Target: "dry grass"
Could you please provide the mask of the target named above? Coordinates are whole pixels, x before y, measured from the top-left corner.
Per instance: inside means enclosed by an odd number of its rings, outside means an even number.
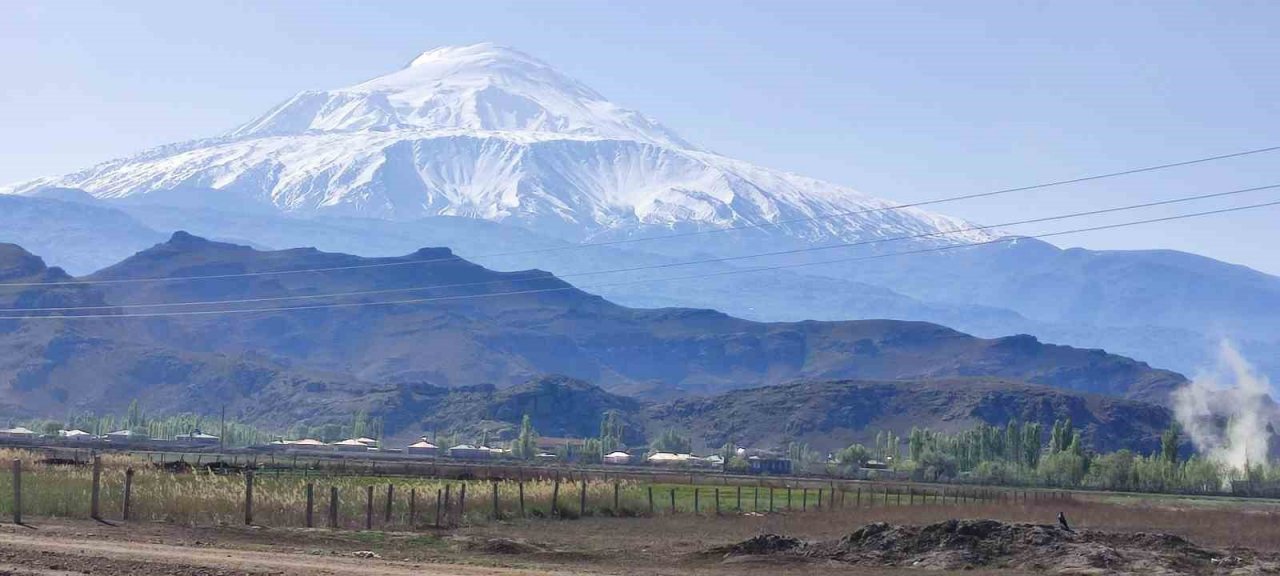
[[[586,518],[576,522],[547,522],[534,519],[552,516],[553,480],[525,480],[522,522],[519,483],[357,476],[276,475],[267,471],[255,477],[255,524],[277,527],[304,527],[307,484],[314,484],[314,525],[326,527],[330,487],[339,488],[339,526],[351,529],[364,528],[368,488],[374,487],[373,527],[380,530],[422,529],[435,523],[437,494],[448,488],[450,500],[441,515],[447,526],[490,525],[473,528],[485,534],[517,534],[571,548],[605,537],[599,546],[641,549],[657,545],[689,550],[739,540],[764,532],[782,533],[810,539],[836,538],[865,523],[924,524],[952,518],[986,517],[1012,521],[1050,523],[1061,509],[1079,527],[1128,531],[1169,532],[1212,546],[1242,545],[1262,550],[1280,551],[1280,506],[1273,503],[1191,498],[1077,495],[1073,500],[1055,502],[938,504],[935,493],[926,504],[909,495],[884,497],[883,488],[845,493],[833,509],[829,490],[823,493],[822,509],[816,512],[818,490],[793,489],[789,512],[785,488],[773,488],[773,514],[754,514],[768,511],[770,488],[757,486],[693,486],[681,483],[618,482],[616,503],[614,481],[587,483]],[[132,519],[195,526],[239,525],[244,523],[245,477],[239,474],[173,473],[125,455],[105,455],[103,461],[101,508],[105,519],[121,518],[125,469],[134,468]],[[24,460],[24,514],[28,517],[88,518],[89,514],[91,467],[39,464],[31,453],[0,449],[0,463],[17,458]],[[577,518],[580,514],[581,483],[561,481],[556,507],[561,518]],[[0,516],[12,514],[11,474],[0,472]],[[384,519],[388,484],[395,488],[390,523]],[[416,495],[416,523],[409,525],[409,492]],[[466,485],[466,510],[459,514],[459,488]],[[491,523],[496,486],[500,524]],[[653,517],[649,517],[649,491],[653,491]],[[722,516],[715,515],[717,489]],[[675,514],[671,512],[671,495],[675,495]]]
[[[742,540],[763,533],[784,534],[812,540],[837,539],[866,524],[879,521],[902,525],[923,525],[955,518],[992,518],[1006,521],[1053,524],[1059,511],[1064,512],[1075,528],[1123,532],[1158,532],[1176,534],[1198,544],[1216,547],[1242,546],[1261,551],[1280,553],[1280,509],[1270,503],[1248,503],[1209,507],[1180,503],[1172,505],[1159,499],[1136,499],[1126,503],[1084,498],[1055,503],[952,505],[882,506],[812,512],[716,517],[672,516],[632,519],[592,518],[574,522],[472,526],[462,532],[479,536],[522,538],[563,549],[604,550],[642,555],[650,551],[679,555]]]

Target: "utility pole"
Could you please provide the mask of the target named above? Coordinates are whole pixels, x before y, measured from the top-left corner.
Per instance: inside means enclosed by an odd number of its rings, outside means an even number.
[[[226,407],[224,403],[221,408],[221,416],[219,440],[220,444],[220,448],[219,452],[221,453],[225,452],[226,431],[225,427]]]

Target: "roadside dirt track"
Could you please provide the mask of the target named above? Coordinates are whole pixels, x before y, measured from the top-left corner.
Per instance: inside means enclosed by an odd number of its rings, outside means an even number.
[[[200,548],[128,541],[106,541],[54,535],[27,535],[0,532],[0,575],[64,576],[89,574],[111,576],[155,575],[166,576],[218,576],[251,575],[305,576],[318,575],[391,576],[541,576],[572,573],[458,565],[395,562],[376,558],[321,556],[294,553],[253,551],[231,548]]]

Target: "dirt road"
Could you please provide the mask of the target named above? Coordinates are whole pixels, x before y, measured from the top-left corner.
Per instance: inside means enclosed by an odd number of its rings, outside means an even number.
[[[340,575],[367,576],[541,576],[570,573],[459,565],[396,562],[375,558],[343,557],[273,551],[267,552],[232,548],[183,546],[122,540],[114,541],[85,538],[64,534],[20,534],[0,532],[0,575],[22,575],[57,576],[89,574],[111,576],[149,575],[184,576],[278,575],[283,576]]]

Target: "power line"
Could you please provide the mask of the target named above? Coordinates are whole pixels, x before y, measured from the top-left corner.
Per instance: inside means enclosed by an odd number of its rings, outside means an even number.
[[[985,192],[947,197],[917,202],[831,213],[815,216],[770,222],[742,224],[723,228],[693,231],[657,236],[621,239],[518,251],[501,252],[468,256],[468,260],[546,253],[686,237],[751,229],[757,229],[850,216],[892,211],[1048,188],[1175,168],[1277,151],[1280,146],[1268,147],[1100,174]],[[339,271],[422,264],[460,260],[457,255],[446,258],[412,260],[290,270],[148,278],[82,280],[52,282],[22,282],[0,283],[0,287],[26,287],[83,284],[124,284],[236,278]]]
[[[1280,200],[1270,202],[1178,215],[1031,235],[1005,237],[979,242],[956,244],[908,251],[813,262],[796,263],[665,278],[652,278],[577,286],[562,286],[549,288],[479,294],[472,294],[373,302],[355,302],[260,308],[144,313],[47,316],[0,316],[0,320],[44,320],[144,318],[190,316],[205,316],[223,314],[241,314],[375,306],[399,305],[568,291],[657,282],[676,281],[841,263],[946,251],[1027,239],[1036,239],[1155,223],[1166,222],[1275,206],[1280,206]]]
[[[1280,188],[1280,184],[1275,184],[1122,206],[987,225],[975,226],[949,231],[940,231],[778,251],[640,266],[552,275],[545,273],[520,278],[399,288],[252,298],[161,303],[29,308],[0,308],[0,312],[47,312],[85,310],[105,310],[239,304],[363,296],[503,284],[531,280],[547,280],[653,270],[813,252],[941,236],[951,234],[1085,217],[1236,195]]]

